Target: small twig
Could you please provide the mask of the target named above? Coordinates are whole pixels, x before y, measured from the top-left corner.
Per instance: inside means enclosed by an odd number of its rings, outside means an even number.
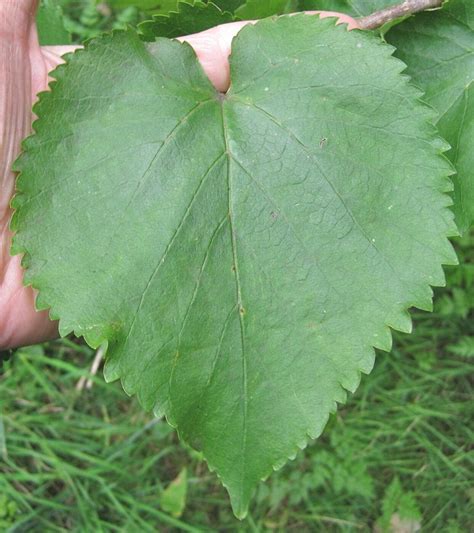
[[[356,19],[360,29],[369,30],[378,28],[394,20],[423,11],[431,9],[440,8],[442,5],[444,0],[406,0],[401,3],[381,10],[373,13],[367,16]]]
[[[104,355],[104,351],[101,346],[97,351],[94,359],[88,376],[82,376],[79,380],[76,385],[76,390],[81,393],[84,389],[84,388],[88,389],[92,389],[93,382],[92,377],[96,375],[99,368]]]
[[[97,351],[93,362],[91,368],[90,374],[85,386],[86,386],[87,389],[91,389],[93,385],[93,381],[92,377],[96,375],[102,361],[104,354],[104,348],[100,347]]]
[[[85,386],[85,384],[87,377],[84,375],[80,377],[80,378],[76,384],[75,389],[78,392],[82,392]]]

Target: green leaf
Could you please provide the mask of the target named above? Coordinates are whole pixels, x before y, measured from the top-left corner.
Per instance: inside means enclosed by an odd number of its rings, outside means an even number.
[[[236,14],[240,19],[245,20],[259,19],[274,15],[283,13],[288,4],[288,0],[247,0],[243,5],[236,10]]]
[[[57,45],[70,44],[71,40],[71,36],[64,26],[64,21],[62,9],[54,0],[42,0],[37,13],[36,22],[39,41],[41,45]]]
[[[399,531],[411,531],[415,532],[420,530],[420,521],[422,516],[417,503],[414,493],[410,491],[404,491],[402,486],[398,477],[395,477],[386,489],[382,502],[382,515],[377,522],[378,528],[384,533],[389,533]]]
[[[187,485],[187,472],[186,468],[183,468],[179,475],[174,479],[161,495],[160,503],[163,510],[169,513],[173,516],[179,518],[184,511],[186,505]]]
[[[419,14],[390,31],[386,39],[397,48],[396,55],[408,64],[407,72],[416,84],[425,91],[425,100],[438,111],[437,126],[440,132],[450,144],[452,148],[447,154],[457,170],[457,175],[452,178],[455,184],[454,197],[454,208],[459,229],[464,232],[474,221],[474,111],[474,3],[469,0],[451,0],[443,10]]]
[[[392,49],[368,34],[334,26],[334,20],[300,15],[264,20],[244,28],[234,40],[231,61],[232,87],[226,95],[215,92],[189,45],[161,38],[155,43],[144,43],[132,30],[94,39],[52,74],[57,80],[36,106],[36,134],[27,140],[16,168],[19,172],[12,229],[16,232],[12,253],[24,253],[25,282],[39,290],[37,308],[51,308],[51,316],[60,319],[60,333],[82,335],[93,348],[107,342],[106,380],[120,379],[127,394],[137,394],[142,406],[166,417],[188,444],[202,453],[229,491],[236,516],[244,517],[255,485],[321,433],[331,412],[373,367],[374,348],[391,349],[390,327],[409,332],[411,325],[407,307],[431,308],[432,286],[445,283],[441,264],[457,260],[446,236],[456,233],[448,195],[451,166],[441,154],[446,144],[435,135],[432,110],[418,100],[419,93],[400,73],[405,66],[391,55]]]
[[[246,0],[213,0],[213,3],[218,6],[221,10],[229,12],[234,13],[237,8],[244,4]]]
[[[139,25],[139,29],[146,40],[153,40],[157,37],[166,37],[171,38],[199,32],[221,24],[233,21],[235,17],[230,13],[221,11],[213,2],[205,3],[199,0],[195,0],[193,3],[183,2],[178,2],[178,11],[169,13],[168,15],[155,15],[152,21],[146,21]]]

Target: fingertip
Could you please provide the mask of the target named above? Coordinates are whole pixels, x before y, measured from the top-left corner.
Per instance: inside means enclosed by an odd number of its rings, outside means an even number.
[[[254,21],[238,21],[217,26],[208,30],[199,33],[177,38],[182,42],[186,42],[192,46],[207,76],[216,89],[221,92],[226,92],[230,84],[230,75],[229,56],[231,52],[232,40],[243,27],[248,24],[254,23]]]
[[[229,70],[227,58],[220,48],[218,41],[215,35],[215,27],[212,31],[210,30],[200,33],[178,38],[179,41],[186,42],[191,45],[204,71],[211,82],[219,91],[224,91],[229,82]]]
[[[177,38],[180,42],[186,42],[192,46],[208,78],[218,91],[225,92],[228,90],[230,83],[230,73],[229,58],[231,51],[233,39],[243,27],[249,24],[254,24],[258,21],[252,20],[250,21],[240,21],[223,24],[202,32]],[[359,28],[357,20],[347,15],[336,12],[328,11],[307,11],[306,14],[319,14],[320,18],[334,17],[337,18],[336,24],[347,24],[348,30]]]

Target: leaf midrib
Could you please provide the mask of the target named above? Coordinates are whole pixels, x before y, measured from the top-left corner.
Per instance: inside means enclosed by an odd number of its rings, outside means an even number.
[[[243,399],[242,414],[242,423],[241,454],[242,460],[240,490],[240,500],[244,501],[244,483],[246,466],[247,430],[248,399],[247,368],[247,358],[245,350],[245,325],[243,316],[244,312],[240,274],[238,262],[237,243],[233,214],[231,164],[232,156],[228,135],[227,123],[225,114],[226,98],[220,102],[222,117],[222,125],[225,144],[225,152],[227,159],[228,210],[228,214],[230,227],[231,243],[235,280],[236,284],[237,312],[239,319],[241,338],[242,362],[242,395]]]

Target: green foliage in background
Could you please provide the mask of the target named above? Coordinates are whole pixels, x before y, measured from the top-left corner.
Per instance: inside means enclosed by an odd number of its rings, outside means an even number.
[[[71,40],[70,32],[66,28],[65,20],[61,6],[54,0],[42,0],[38,9],[37,20],[36,18],[39,42],[43,45],[56,45],[69,44]]]
[[[177,518],[182,515],[186,505],[187,485],[188,482],[187,477],[187,471],[184,467],[179,474],[168,486],[163,492],[161,498],[160,503],[163,510],[169,513],[173,516]]]
[[[134,26],[139,22],[144,20],[149,16],[126,0],[123,7],[115,9],[112,5],[104,2],[100,3],[95,0],[41,0],[37,17],[40,45],[61,45],[68,44],[72,41],[78,45],[91,38],[96,37],[105,31],[116,29],[124,29],[130,25]]]
[[[192,5],[185,2],[179,3],[179,11],[156,15],[152,21],[146,21],[140,24],[140,31],[147,40],[154,41],[156,37],[166,37],[171,38],[198,32],[215,26],[234,21],[234,16],[230,13],[222,10],[212,3],[208,3],[197,1]]]

